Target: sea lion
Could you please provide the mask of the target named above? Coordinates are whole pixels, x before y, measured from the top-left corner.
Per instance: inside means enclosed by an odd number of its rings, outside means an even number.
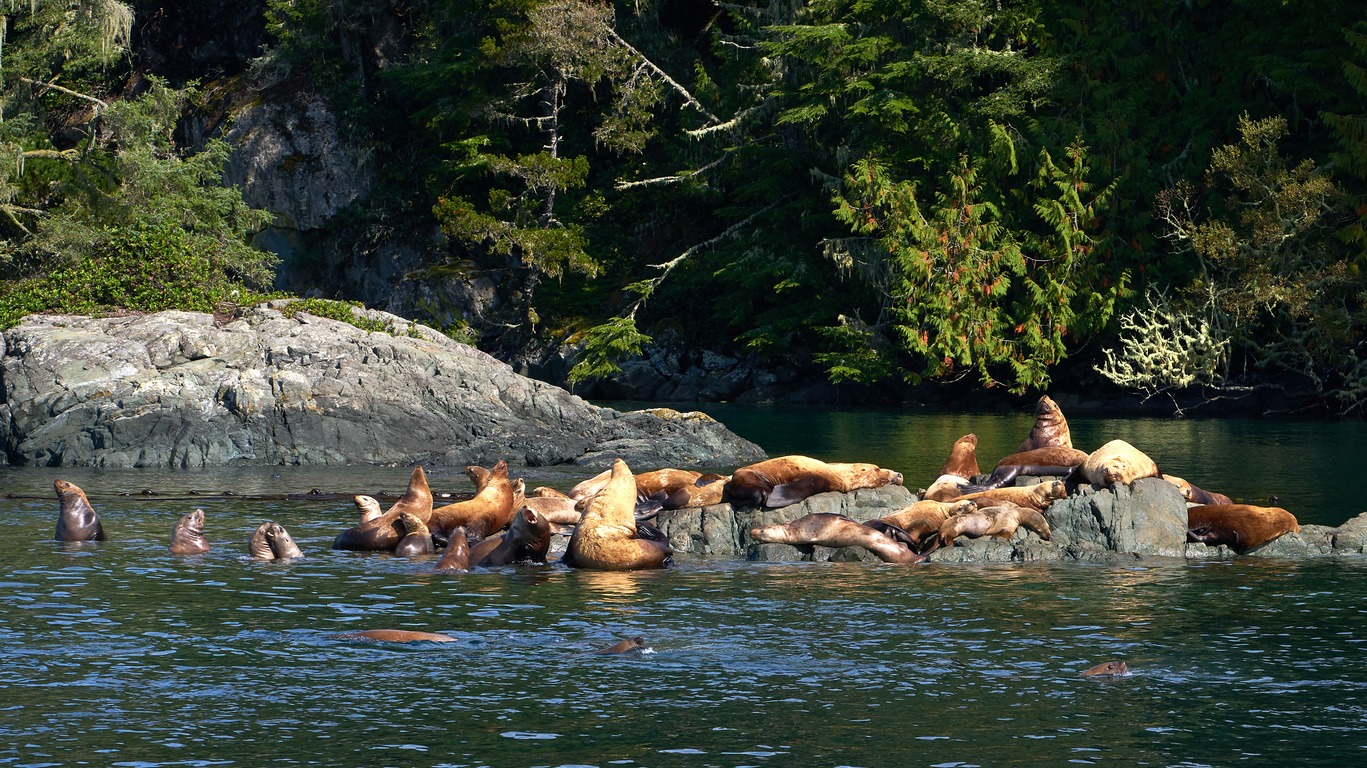
[[[341,532],[334,541],[333,550],[392,551],[404,535],[399,516],[407,511],[425,522],[432,511],[432,495],[422,466],[416,466],[413,471],[405,494],[383,515]]]
[[[267,529],[273,524],[270,520],[258,526],[249,539],[248,546],[250,555],[253,559],[268,560],[274,560],[276,556],[266,535]]]
[[[572,499],[569,495],[551,487],[539,486],[533,489],[532,497],[544,497],[553,498]]]
[[[431,533],[427,525],[416,514],[406,512],[401,514],[400,520],[405,530],[405,534],[395,547],[393,554],[398,557],[412,557],[433,554],[435,550]]]
[[[1288,511],[1279,507],[1264,507],[1245,504],[1216,504],[1188,507],[1188,541],[1203,543],[1210,546],[1227,545],[1236,552],[1241,554],[1288,533],[1299,532],[1298,520]]]
[[[509,525],[515,511],[514,505],[515,493],[514,485],[508,476],[508,467],[506,461],[500,460],[494,466],[484,484],[473,498],[433,509],[426,521],[431,530],[444,536],[457,527],[464,527],[468,538],[473,544],[496,533]]]
[[[954,539],[961,535],[973,538],[992,536],[1005,540],[1010,539],[1018,527],[1023,525],[1046,541],[1050,540],[1051,534],[1047,520],[1037,511],[1007,503],[1003,503],[948,518],[942,525],[937,536],[942,547],[952,547]]]
[[[1080,673],[1080,677],[1090,678],[1097,677],[1120,677],[1130,675],[1126,661],[1111,661],[1096,665]]]
[[[912,545],[918,547],[927,541],[931,534],[937,533],[945,520],[952,516],[977,510],[977,502],[960,500],[952,502],[940,502],[932,500],[921,500],[881,518],[878,522],[890,524],[902,530]]]
[[[1073,447],[1068,424],[1057,404],[1048,395],[1043,395],[1038,400],[1035,411],[1035,422],[1029,435],[1016,450],[1017,453],[1048,447]]]
[[[435,570],[449,572],[465,572],[469,570],[470,564],[470,549],[464,527],[458,527],[449,533],[447,548],[437,565]]]
[[[723,500],[743,505],[777,508],[799,502],[813,495],[828,491],[848,492],[856,489],[881,487],[890,484],[902,485],[903,474],[868,463],[829,463],[796,454],[760,462],[737,469],[725,486]]]
[[[1056,480],[1043,482],[1029,486],[1009,486],[965,494],[957,500],[974,500],[984,507],[1000,502],[1008,502],[1041,512],[1048,508],[1055,500],[1066,498],[1068,494],[1067,488],[1064,482]]]
[[[419,631],[383,629],[336,633],[328,636],[335,639],[353,639],[403,643],[423,641],[436,642],[454,642],[456,638],[444,634]]]
[[[384,513],[377,499],[367,495],[355,495],[353,500],[359,511],[359,520],[358,525],[362,525],[383,515]]]
[[[476,465],[469,465],[464,468],[465,473],[474,486],[476,495],[486,485],[492,473],[489,469]]]
[[[1206,491],[1190,483],[1182,478],[1166,474],[1162,474],[1163,479],[1176,486],[1183,497],[1188,503],[1208,505],[1233,504],[1232,499],[1224,494]]]
[[[282,560],[303,557],[303,553],[286,529],[278,523],[271,522],[265,533],[266,538],[273,552],[276,559]]]
[[[91,505],[82,489],[70,482],[58,479],[53,482],[59,501],[59,517],[56,525],[55,540],[63,542],[106,541],[106,536],[98,515]]]
[[[926,489],[919,494],[920,499],[944,502],[952,501],[966,494],[977,490],[981,487],[973,485],[968,477],[952,474],[942,474]]]
[[[643,649],[647,646],[644,637],[640,636],[633,636],[625,638],[614,644],[590,652],[590,655],[597,655],[620,654]]]
[[[572,487],[568,494],[570,498],[580,501],[590,498],[600,492],[610,479],[612,470],[609,468],[592,477],[581,482]]]
[[[471,565],[485,566],[532,562],[545,563],[551,540],[550,522],[524,503],[515,515],[507,531],[486,539],[470,548],[469,561]]]
[[[545,518],[552,524],[559,525],[577,525],[583,513],[578,509],[574,500],[566,496],[533,496],[525,499],[522,504]]]
[[[670,468],[666,468],[636,475],[639,514],[641,506],[655,506],[667,510],[708,506],[721,503],[722,495],[728,477],[716,474]]]
[[[572,567],[605,570],[630,570],[665,567],[669,563],[672,552],[667,542],[641,537],[635,515],[636,487],[634,477],[624,460],[616,459],[613,464],[608,481],[600,491],[591,498],[580,522],[569,540],[562,562]]]
[[[897,563],[912,563],[924,561],[925,556],[913,551],[882,531],[859,523],[843,515],[827,513],[812,513],[788,522],[751,529],[749,534],[755,541],[796,545],[818,545],[838,548],[851,546],[860,547],[872,553],[884,562]]]
[[[996,488],[1011,482],[1019,475],[1036,476],[1061,476],[1070,474],[1087,460],[1089,454],[1071,447],[1057,446],[1049,446],[1010,454],[1000,460],[987,480],[979,490]]]
[[[1099,486],[1109,486],[1120,484],[1128,485],[1138,479],[1148,477],[1160,477],[1161,473],[1153,460],[1130,444],[1122,440],[1112,440],[1088,456],[1082,466],[1082,472],[1088,481]]]
[[[207,553],[211,548],[203,534],[204,520],[205,513],[203,509],[196,508],[191,512],[184,514],[177,522],[173,528],[169,549],[172,554],[179,555],[191,555]]]
[[[980,473],[976,452],[978,440],[974,432],[961,437],[953,444],[949,457],[940,471],[940,475],[953,475],[965,478],[970,478]]]

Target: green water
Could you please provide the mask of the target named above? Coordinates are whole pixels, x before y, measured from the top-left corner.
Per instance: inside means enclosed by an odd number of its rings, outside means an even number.
[[[333,501],[173,500],[119,493],[230,490],[243,493],[399,491],[407,468],[258,468],[193,471],[2,468],[0,507],[0,766],[655,766],[1360,765],[1367,758],[1367,559],[1294,563],[1250,558],[1223,562],[1004,566],[759,563],[684,557],[669,571],[628,574],[574,572],[555,564],[437,576],[433,562],[329,550],[332,537],[356,518],[350,503]],[[953,438],[974,429],[988,446],[1021,439],[1005,427],[992,439],[982,417],[889,426],[893,418],[808,412],[806,426],[768,437],[771,454],[799,444],[814,455],[860,448],[874,461],[895,447],[926,458],[904,470],[934,472]],[[69,478],[88,490],[111,538],[103,544],[55,544],[55,477]],[[246,539],[265,518],[284,522],[309,557],[286,564],[247,560]],[[174,519],[196,504],[207,509],[208,555],[176,558],[165,550]],[[338,631],[380,627],[446,632],[457,642],[383,645],[333,638]],[[643,635],[651,651],[621,657],[585,655],[622,635]],[[1133,674],[1116,680],[1079,679],[1080,670],[1110,659],[1126,659]],[[455,470],[432,468],[434,491],[467,493],[470,484]],[[583,469],[530,472],[529,480],[565,485],[587,474]],[[1237,449],[1250,463],[1265,449],[1252,440]],[[1092,443],[1093,426],[1078,423],[1073,434]]]

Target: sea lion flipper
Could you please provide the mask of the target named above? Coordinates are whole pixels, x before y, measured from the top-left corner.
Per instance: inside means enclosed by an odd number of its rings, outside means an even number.
[[[804,477],[797,480],[776,485],[767,495],[764,506],[771,509],[784,507],[804,500],[811,496],[828,490],[828,484],[824,479],[817,477]]]
[[[636,530],[638,538],[654,541],[667,542],[668,538],[658,527],[644,520],[637,519],[636,524]]]

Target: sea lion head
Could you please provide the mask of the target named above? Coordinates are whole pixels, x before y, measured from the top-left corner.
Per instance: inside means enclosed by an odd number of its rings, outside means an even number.
[[[945,509],[946,517],[952,517],[972,513],[978,509],[978,504],[973,500],[960,500],[948,504]]]
[[[272,551],[277,559],[286,559],[302,556],[302,552],[284,527],[277,522],[271,521],[265,531],[265,537],[269,544]]]
[[[409,512],[402,512],[400,515],[400,520],[404,527],[405,532],[409,534],[426,530],[427,526],[419,517]]]
[[[1079,675],[1082,677],[1117,677],[1129,675],[1128,664],[1124,661],[1111,661],[1096,665],[1086,670]]]
[[[958,439],[952,447],[950,455],[940,471],[940,475],[953,475],[967,479],[980,473],[976,452],[978,439],[973,432]]]
[[[482,467],[475,465],[468,465],[464,470],[466,475],[475,487],[476,494],[486,485],[490,476],[490,471]]]
[[[269,521],[260,525],[249,538],[249,552],[252,558],[263,560],[272,560],[276,557],[267,535],[267,531],[273,523]]]

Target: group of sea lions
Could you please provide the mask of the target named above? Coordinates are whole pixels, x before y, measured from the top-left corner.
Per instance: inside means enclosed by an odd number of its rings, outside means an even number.
[[[1073,447],[1067,421],[1057,404],[1046,395],[1037,402],[1034,426],[1015,452],[1000,459],[989,474],[981,474],[976,456],[977,436],[969,433],[955,442],[940,473],[912,505],[879,519],[862,523],[841,515],[811,514],[786,523],[756,528],[749,532],[755,541],[836,547],[861,546],[886,562],[922,562],[933,549],[953,546],[955,538],[993,536],[1007,540],[1022,526],[1047,541],[1052,536],[1043,511],[1083,483],[1099,487],[1127,484],[1144,477],[1161,477],[1174,485],[1188,502],[1188,541],[1226,546],[1241,554],[1287,533],[1300,531],[1296,518],[1286,509],[1233,503],[1228,496],[1204,490],[1179,477],[1163,474],[1152,459],[1124,440],[1112,440],[1089,454]],[[1022,475],[1045,479],[1038,484],[1018,487],[1006,485]]]

